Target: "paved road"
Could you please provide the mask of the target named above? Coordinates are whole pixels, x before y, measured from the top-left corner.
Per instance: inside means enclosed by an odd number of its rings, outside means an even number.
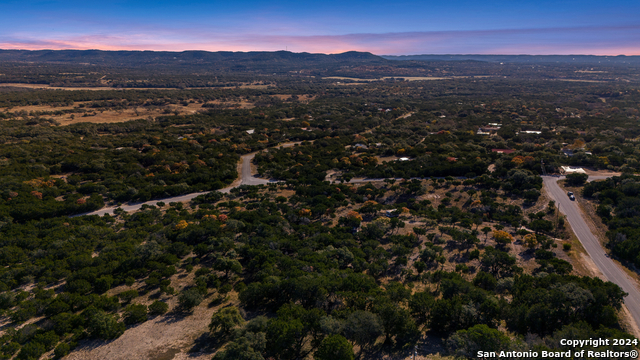
[[[584,219],[580,209],[575,201],[571,201],[567,195],[559,186],[556,182],[562,178],[549,176],[543,176],[543,181],[548,193],[556,202],[559,206],[561,212],[566,215],[569,224],[587,252],[598,268],[608,280],[619,285],[623,290],[629,294],[625,299],[625,304],[637,324],[640,325],[640,292],[635,285],[636,281],[628,276],[622,268],[606,255],[605,251],[596,236],[592,233]],[[594,180],[607,178],[598,176],[599,177],[590,177],[589,180]]]

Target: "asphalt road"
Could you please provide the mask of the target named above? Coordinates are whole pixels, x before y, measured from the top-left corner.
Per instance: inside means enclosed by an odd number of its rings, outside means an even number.
[[[622,268],[606,255],[605,251],[596,236],[592,233],[584,219],[581,211],[578,205],[575,201],[570,200],[566,193],[560,188],[557,182],[562,177],[543,176],[543,181],[548,193],[553,200],[555,200],[561,212],[566,215],[569,224],[587,252],[598,268],[608,280],[620,286],[623,290],[629,294],[624,301],[626,306],[630,312],[636,323],[640,326],[640,292],[635,285],[636,281],[628,276]],[[607,177],[597,176],[599,177],[590,177],[589,180],[603,179]]]

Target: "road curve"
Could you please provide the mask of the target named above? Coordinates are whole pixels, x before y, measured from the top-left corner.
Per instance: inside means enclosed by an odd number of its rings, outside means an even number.
[[[598,268],[608,280],[620,286],[629,295],[625,298],[624,302],[636,323],[640,326],[640,292],[636,286],[636,281],[628,276],[622,268],[606,255],[605,251],[596,236],[592,233],[584,219],[580,209],[575,201],[571,201],[565,192],[561,189],[557,183],[560,177],[547,176],[543,176],[543,182],[549,196],[555,200],[560,210],[566,217],[572,229],[587,252]],[[607,177],[590,177],[589,180],[594,180],[606,178]]]
[[[74,215],[73,217],[88,215],[97,215],[102,216],[106,214],[113,215],[116,208],[120,208],[126,212],[129,212],[138,210],[144,205],[155,205],[159,202],[169,203],[174,202],[182,202],[189,201],[198,196],[209,193],[211,191],[206,191],[176,196],[162,199],[146,201],[146,202],[124,204],[120,206],[111,206],[102,208],[98,210],[86,213]],[[279,182],[276,180],[265,179],[256,177],[252,174],[251,167],[251,163],[253,159],[258,152],[254,152],[241,156],[241,162],[242,164],[239,176],[241,181],[237,184],[216,191],[224,193],[228,193],[234,188],[244,185],[258,185]],[[275,146],[274,148],[280,148],[291,147],[302,142],[291,142]]]

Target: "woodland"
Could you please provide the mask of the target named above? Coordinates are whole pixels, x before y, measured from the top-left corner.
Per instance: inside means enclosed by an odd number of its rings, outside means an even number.
[[[477,61],[392,61],[355,56],[332,61],[325,74],[311,75],[318,67],[298,58],[295,73],[266,74],[269,67],[250,65],[252,72],[222,71],[201,74],[189,67],[162,71],[120,67],[110,63],[88,67],[49,59],[38,67],[15,59],[0,64],[0,214],[0,359],[63,358],[96,342],[107,347],[143,323],[160,317],[187,318],[198,308],[210,309],[211,323],[187,351],[219,360],[405,358],[413,352],[472,359],[478,351],[566,351],[558,339],[597,338],[633,339],[621,309],[625,294],[617,285],[591,276],[580,262],[579,246],[557,208],[542,192],[542,173],[557,174],[564,165],[619,172],[622,176],[586,184],[580,178],[570,179],[583,188],[584,197],[598,201],[597,211],[609,229],[609,246],[615,256],[639,267],[640,234],[637,229],[640,185],[634,174],[640,170],[638,82],[612,80],[597,72],[598,81],[561,81],[557,78],[575,78],[583,65],[541,63],[534,78],[531,68],[518,72],[519,63],[508,64],[508,78],[495,76],[497,64]],[[265,185],[238,187],[240,157],[256,152],[252,165],[256,176],[275,181]],[[95,209],[160,199],[130,214],[118,208],[113,215],[85,215]],[[474,77],[408,81],[402,74],[439,73],[444,69]],[[136,111],[140,118],[124,122],[100,122],[100,114]],[[601,71],[624,72],[631,79],[638,74],[631,68],[603,64]],[[173,196],[211,191],[185,203],[168,200]],[[20,84],[38,84],[86,88],[70,90],[24,87]],[[378,81],[326,78],[346,75],[365,78],[393,77]]]

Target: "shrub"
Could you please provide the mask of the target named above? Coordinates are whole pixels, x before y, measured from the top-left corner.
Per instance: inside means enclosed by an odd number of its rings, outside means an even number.
[[[203,301],[203,297],[197,288],[190,288],[179,295],[178,299],[179,305],[182,309],[186,311],[190,311],[199,304]]]
[[[124,324],[130,325],[143,322],[147,320],[147,305],[136,304],[134,305],[130,305],[125,308],[124,313]]]
[[[168,306],[166,303],[159,301],[154,301],[149,307],[148,309],[150,314],[155,315],[161,315],[165,314],[168,310]]]

